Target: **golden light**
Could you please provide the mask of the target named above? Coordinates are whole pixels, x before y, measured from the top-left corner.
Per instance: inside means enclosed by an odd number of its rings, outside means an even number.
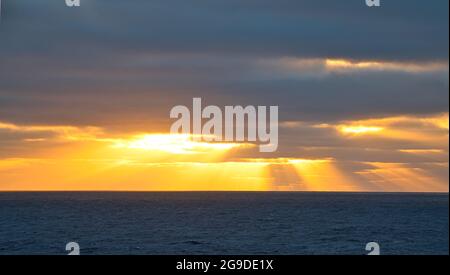
[[[424,169],[401,163],[390,163],[370,162],[366,164],[372,167],[357,173],[376,186],[381,190],[396,192],[397,191],[420,192],[448,192],[448,181],[446,182],[434,176]],[[432,164],[437,166],[442,164]]]
[[[0,130],[6,130],[14,132],[18,132],[33,133],[37,134],[40,133],[53,133],[56,139],[67,141],[79,141],[100,140],[100,136],[105,135],[101,128],[89,126],[85,127],[80,127],[65,125],[18,125],[10,123],[2,122],[0,120]],[[37,138],[35,139],[28,139],[28,141],[43,141],[43,138]]]
[[[337,166],[335,160],[331,158],[323,159],[282,158],[252,158],[241,160],[241,166],[246,167],[250,164],[254,164],[265,168],[266,178],[270,179],[270,185],[266,190],[287,191],[360,191],[364,188],[357,183],[347,174]]]
[[[367,134],[376,133],[381,131],[385,128],[373,126],[338,126],[339,130],[343,133],[350,134]]]
[[[152,151],[160,151],[173,154],[196,154],[207,153],[213,151],[223,151],[242,146],[244,146],[243,144],[233,143],[217,143],[194,141],[192,135],[184,134],[143,134],[135,137],[129,140],[119,140],[114,143],[113,147],[118,148],[138,149]]]
[[[443,62],[413,63],[396,62],[378,61],[374,61],[366,60],[358,61],[342,59],[325,59],[325,65],[326,69],[330,71],[349,71],[364,70],[381,71],[385,70],[392,71],[402,71],[411,73],[428,72],[443,70],[447,70],[448,66],[449,65]]]
[[[448,128],[449,114],[446,113],[423,117],[405,116],[399,116],[380,118],[372,118],[363,120],[351,121],[345,121],[337,125],[321,124],[315,126],[321,128],[334,128],[342,134],[357,137],[367,135],[375,135],[383,138],[403,140],[409,140],[429,145],[431,144],[435,145],[448,142]]]
[[[249,147],[258,146],[247,143],[229,143],[200,141],[204,136],[157,133],[110,133],[105,129],[95,127],[20,125],[0,122],[0,130],[8,132],[23,132],[27,134],[17,142],[28,149],[18,157],[0,159],[0,190],[81,190],[152,191],[343,191],[448,191],[448,180],[442,180],[443,171],[448,171],[448,124],[448,113],[425,117],[400,116],[350,121],[343,121],[337,124],[320,124],[313,127],[336,130],[348,139],[361,139],[370,138],[371,143],[377,138],[415,141],[406,147],[400,146],[391,150],[399,154],[410,154],[409,158],[419,155],[437,163],[414,166],[410,164],[364,163],[364,168],[348,169],[356,166],[330,157],[323,156],[316,159],[285,157],[264,158],[265,155],[255,154],[251,151],[240,151]]]
[[[353,179],[347,175],[337,167],[335,161],[332,159],[304,160],[306,159],[293,159],[288,161],[295,169],[296,173],[303,185],[302,189],[306,191],[362,191],[361,187],[353,181]]]
[[[432,117],[424,118],[420,121],[426,122],[424,123],[429,123],[439,128],[449,130],[449,114],[447,113],[444,114]]]
[[[379,62],[363,61],[365,62],[353,62],[349,60],[339,59],[328,59],[324,62],[326,63],[326,67],[330,69],[360,69],[375,68],[379,69],[383,68],[383,63]]]

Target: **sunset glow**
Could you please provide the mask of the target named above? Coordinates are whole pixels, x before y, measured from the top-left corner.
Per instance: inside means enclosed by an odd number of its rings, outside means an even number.
[[[382,127],[366,126],[341,126],[340,129],[343,133],[356,134],[366,134],[379,132],[383,130],[383,128]]]
[[[76,8],[45,0],[38,4],[25,1],[4,1],[0,38],[0,190],[102,190],[159,191],[194,190],[275,191],[448,192],[449,134],[449,92],[448,24],[447,1],[432,5],[428,3],[391,4],[378,8],[365,6],[365,2],[322,5],[312,1],[283,1],[279,4],[241,1],[216,3],[186,4],[185,0],[170,6],[161,2],[95,1],[87,1]]]
[[[173,134],[172,135],[166,134],[147,134],[145,135],[138,136],[128,141],[117,141],[114,143],[114,147],[119,148],[124,148],[166,152],[174,154],[193,154],[210,153],[216,151],[224,151],[241,146],[236,143],[213,143],[193,141],[193,137],[190,135],[181,134],[177,135]]]
[[[253,155],[257,145],[250,143],[199,142],[192,135],[155,133],[109,133],[108,129],[90,126],[21,125],[4,122],[0,123],[0,129],[7,133],[24,136],[16,141],[24,149],[0,160],[0,179],[8,184],[1,185],[3,190],[188,190],[266,190],[352,191],[390,190],[395,191],[431,191],[448,190],[448,184],[437,175],[429,172],[443,173],[448,166],[448,113],[430,117],[388,117],[344,122],[335,126],[328,124],[310,125],[303,123],[289,123],[289,129],[308,127],[339,132],[343,141],[356,139],[360,142],[391,139],[400,140],[409,145],[398,147],[397,152],[406,156],[426,158],[427,162],[418,167],[404,163],[367,163],[357,169],[349,169],[357,162],[341,161],[333,157],[311,158],[287,157],[281,155],[274,157],[251,157],[239,155]],[[417,179],[422,179],[424,185],[419,184]],[[424,143],[429,146],[422,149]]]

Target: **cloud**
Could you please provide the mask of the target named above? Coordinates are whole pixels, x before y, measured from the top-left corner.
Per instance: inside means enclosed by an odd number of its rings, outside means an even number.
[[[70,9],[53,1],[16,0],[4,3],[4,16],[0,30],[0,119],[21,123],[39,123],[114,126],[112,122],[134,128],[143,127],[143,121],[162,131],[167,123],[167,110],[175,105],[190,102],[193,96],[201,96],[207,101],[218,105],[253,104],[268,105],[272,103],[280,106],[282,120],[322,120],[371,117],[383,115],[440,113],[448,109],[448,0],[437,0],[430,3],[422,1],[391,1],[379,9],[368,9],[361,0],[340,1],[277,1],[276,5],[271,1],[198,1],[189,4],[184,1],[146,1],[98,0],[86,1],[80,8]]]
[[[229,58],[204,55],[166,57],[168,56],[134,56],[115,62],[111,60],[88,67],[80,66],[69,66],[58,61],[47,60],[45,66],[14,61],[12,57],[6,59],[0,66],[17,67],[9,71],[4,70],[0,76],[0,116],[19,123],[99,124],[105,126],[113,121],[117,124],[129,125],[146,123],[161,130],[167,128],[168,110],[179,104],[189,105],[193,97],[202,97],[207,104],[223,105],[279,105],[281,120],[311,120],[322,121],[406,114],[429,114],[446,112],[448,108],[448,65],[412,64],[402,70],[403,63],[388,63],[386,70],[347,68],[342,69],[328,68],[325,60]]]
[[[192,3],[179,0],[164,1],[160,0],[147,1],[139,0],[130,3],[119,0],[100,0],[86,1],[80,9],[74,10],[48,0],[44,1],[19,0],[6,3],[4,23],[1,30],[3,37],[9,38],[7,43],[2,43],[1,49],[19,53],[29,52],[31,46],[37,53],[63,55],[69,52],[74,56],[87,49],[112,51],[143,52],[201,53],[251,55],[372,59],[430,59],[437,60],[448,59],[448,0],[439,0],[428,2],[414,0],[390,1],[377,10],[367,8],[364,1],[352,0],[337,3],[333,0],[311,1],[281,0],[275,5],[270,0],[244,1],[233,0],[224,2],[199,0]]]
[[[334,1],[264,0],[193,1],[99,0],[84,1],[81,8],[68,9],[62,1],[17,0],[4,2],[0,38],[0,168],[11,182],[21,182],[21,176],[48,170],[39,180],[58,184],[49,171],[61,168],[59,175],[68,184],[74,184],[74,179],[65,179],[66,175],[82,173],[84,163],[100,175],[107,169],[109,176],[89,179],[110,181],[109,187],[117,187],[124,176],[111,171],[111,167],[126,166],[125,172],[143,188],[145,175],[151,172],[158,177],[155,181],[162,185],[170,179],[160,173],[171,171],[181,162],[190,162],[177,175],[180,179],[201,180],[189,174],[188,169],[199,172],[204,162],[213,162],[206,173],[209,178],[222,173],[234,175],[227,189],[244,180],[250,182],[249,188],[270,186],[277,190],[326,190],[333,187],[326,184],[318,185],[319,166],[339,180],[341,190],[423,190],[429,180],[431,190],[448,190],[448,111],[449,107],[448,16],[448,1],[395,0],[383,2],[382,8],[368,9],[363,0]],[[193,97],[201,97],[205,105],[278,105],[280,112],[280,146],[278,152],[264,156],[265,169],[256,160],[262,158],[253,147],[234,148],[212,158],[182,159],[158,155],[151,158],[129,148],[142,137],[168,132],[170,126],[169,111],[175,105],[191,105]],[[402,178],[419,178],[423,186],[408,186]],[[131,145],[125,148],[110,148],[114,142]]]

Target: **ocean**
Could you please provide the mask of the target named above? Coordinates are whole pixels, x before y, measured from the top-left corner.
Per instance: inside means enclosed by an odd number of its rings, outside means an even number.
[[[246,192],[23,192],[0,192],[0,254],[68,254],[65,249],[68,242],[75,242],[79,244],[81,254],[139,254],[188,255],[273,254],[279,255],[328,254],[360,255],[369,253],[365,250],[367,242],[378,242],[381,254],[449,254],[449,194],[371,193]]]

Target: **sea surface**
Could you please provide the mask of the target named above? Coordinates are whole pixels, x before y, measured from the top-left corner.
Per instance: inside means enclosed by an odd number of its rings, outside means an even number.
[[[359,255],[368,253],[365,249],[367,242],[378,242],[382,254],[449,254],[449,194],[313,193],[190,192],[183,193],[157,192],[78,192],[10,193],[0,193],[0,254],[67,254],[66,244],[73,241],[79,244],[81,254],[276,254],[352,254]]]

